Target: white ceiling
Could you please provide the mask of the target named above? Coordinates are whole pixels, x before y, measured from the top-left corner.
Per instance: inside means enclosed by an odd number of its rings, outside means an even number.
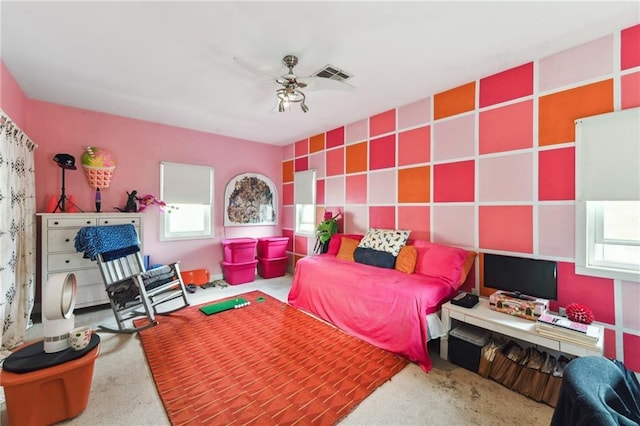
[[[640,22],[640,1],[499,2],[473,1],[419,2],[269,2],[178,2],[0,1],[2,59],[29,98],[278,145],[283,145],[387,110],[600,37]],[[306,115],[297,108],[285,113],[274,112],[277,83],[264,75],[282,75],[286,70],[280,60],[287,54],[296,54],[301,61],[293,72],[307,77],[329,63],[352,74],[354,90],[305,90],[310,110]],[[251,72],[235,58],[264,72]]]

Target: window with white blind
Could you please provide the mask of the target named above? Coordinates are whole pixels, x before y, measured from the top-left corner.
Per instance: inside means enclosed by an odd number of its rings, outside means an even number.
[[[161,221],[160,241],[204,238],[212,238],[213,202],[213,193],[214,171],[212,167],[177,163],[163,162],[160,164],[161,198],[168,206]]]
[[[315,235],[316,226],[316,170],[306,170],[308,171],[296,172],[294,175],[294,196],[296,233]]]
[[[640,107],[576,120],[576,230],[575,239],[576,273],[580,274],[631,281],[640,281]]]

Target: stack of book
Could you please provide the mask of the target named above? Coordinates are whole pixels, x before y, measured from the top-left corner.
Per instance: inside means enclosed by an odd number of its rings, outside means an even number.
[[[600,334],[600,328],[597,326],[584,324],[572,321],[567,318],[549,313],[547,312],[538,317],[536,324],[536,331],[541,335],[552,338],[561,339],[573,343],[588,346],[593,346],[597,344]]]

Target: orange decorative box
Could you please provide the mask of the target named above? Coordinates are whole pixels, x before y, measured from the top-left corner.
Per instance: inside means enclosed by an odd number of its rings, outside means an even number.
[[[522,295],[516,295],[512,293],[500,291],[497,291],[489,297],[490,309],[527,319],[535,321],[544,313],[548,310],[549,301],[545,299],[539,299]]]

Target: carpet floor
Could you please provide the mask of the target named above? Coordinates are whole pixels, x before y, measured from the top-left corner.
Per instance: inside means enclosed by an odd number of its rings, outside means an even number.
[[[159,325],[141,332],[140,337],[158,392],[173,425],[193,424],[335,424],[381,385],[405,367],[408,363],[405,359],[368,344],[259,291],[254,291],[237,296],[249,300],[250,306],[233,309],[207,316],[194,306],[161,318]]]

